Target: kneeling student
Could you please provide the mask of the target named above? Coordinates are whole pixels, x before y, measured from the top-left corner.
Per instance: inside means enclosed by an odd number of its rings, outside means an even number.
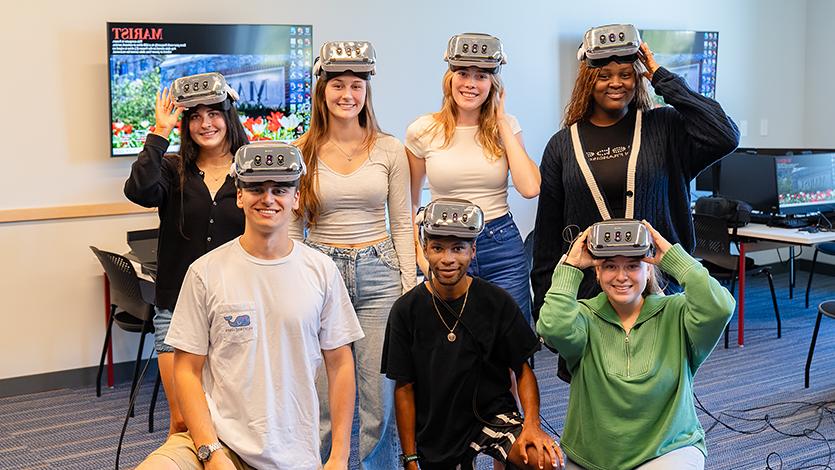
[[[604,221],[586,229],[572,244],[566,257],[557,265],[536,326],[548,346],[554,347],[565,360],[572,378],[562,443],[568,458],[567,469],[616,469],[705,469],[705,433],[697,417],[693,397],[694,376],[712,351],[732,315],[735,305],[733,296],[678,244],[673,245],[645,220],[642,226],[635,224],[626,233],[635,233],[635,244],[620,243],[618,232],[612,238]],[[577,299],[585,268],[593,268],[602,292],[592,299]],[[672,276],[684,289],[683,293],[665,296],[657,281],[659,268]],[[638,243],[643,231],[654,245]],[[629,227],[632,222],[620,220],[616,224]]]
[[[539,427],[539,393],[536,378],[526,361],[539,347],[539,343],[514,300],[506,291],[486,281],[466,275],[475,254],[475,239],[483,228],[483,212],[468,201],[453,199],[437,199],[418,215],[421,239],[429,266],[428,280],[406,293],[394,304],[388,322],[382,360],[382,372],[396,381],[395,397],[396,419],[403,452],[402,458],[405,469],[441,470],[474,467],[476,454],[485,453],[513,468],[556,469],[563,456],[555,441]],[[519,413],[511,388],[510,369],[516,374],[524,419]]]
[[[364,336],[335,263],[326,256],[288,238],[288,228],[299,199],[297,184],[306,167],[297,148],[281,143],[259,143],[242,147],[235,155],[234,171],[237,187],[237,203],[246,217],[244,234],[201,257],[189,267],[166,342],[175,348],[174,367],[176,394],[189,432],[176,434],[149,456],[139,468],[220,469],[238,468],[321,469],[319,450],[319,409],[314,377],[323,360],[327,373],[333,432],[333,449],[324,469],[347,469],[355,395],[354,366],[350,344]]]

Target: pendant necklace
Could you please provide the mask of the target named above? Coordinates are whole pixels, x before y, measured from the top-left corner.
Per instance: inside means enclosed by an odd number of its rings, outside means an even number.
[[[430,292],[434,308],[439,318],[445,327],[449,332],[447,336],[448,341],[453,342],[457,340],[457,336],[454,331],[460,321],[460,319],[466,306],[469,290],[469,286],[465,294],[463,303],[460,310],[457,315],[454,325],[450,328],[447,323],[444,319],[442,315],[437,306],[434,294]]]
[[[347,158],[348,162],[351,162],[353,159],[353,157],[360,145],[356,146],[351,153],[347,152],[332,139],[328,140]]]

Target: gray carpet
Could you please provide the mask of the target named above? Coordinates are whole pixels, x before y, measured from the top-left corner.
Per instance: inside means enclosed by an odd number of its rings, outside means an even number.
[[[764,278],[750,278],[746,304],[746,344],[744,348],[734,347],[736,316],[732,321],[732,347],[726,350],[720,345],[701,369],[696,380],[696,394],[706,409],[730,426],[750,433],[744,435],[717,424],[705,413],[699,412],[704,428],[709,430],[707,469],[777,469],[828,468],[830,445],[835,446],[835,339],[835,320],[823,318],[811,374],[811,388],[803,389],[803,371],[818,303],[827,298],[835,298],[835,278],[817,275],[810,309],[803,309],[802,291],[792,300],[788,300],[787,275],[776,275],[779,302],[783,319],[783,337],[778,340],[768,287]],[[94,388],[60,390],[0,399],[0,469],[113,469],[116,445],[128,399],[128,386],[124,384],[112,389],[105,389],[101,398],[96,398]],[[132,468],[162,442],[167,431],[168,417],[164,397],[157,403],[156,430],[152,435],[147,432],[147,414],[152,388],[152,378],[147,378],[142,387],[136,410],[137,416],[130,421],[121,457],[121,468]],[[536,365],[542,396],[542,414],[556,429],[561,430],[567,403],[567,385],[555,378],[555,358],[545,350],[537,355]],[[487,459],[479,459],[479,470],[491,468]],[[351,468],[357,468],[354,449]],[[797,282],[805,282],[805,272]]]

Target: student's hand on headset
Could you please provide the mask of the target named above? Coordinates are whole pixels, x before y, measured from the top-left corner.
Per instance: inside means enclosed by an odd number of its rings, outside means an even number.
[[[162,93],[157,92],[155,106],[155,124],[153,133],[167,139],[178,121],[183,111],[183,107],[175,106],[171,99],[169,88],[164,88]]]
[[[660,233],[645,220],[641,221],[651,235],[654,247],[654,255],[650,257],[648,256],[643,258],[642,261],[656,265],[660,264],[661,260],[666,253],[672,246]]]
[[[589,227],[579,235],[572,245],[566,258],[565,263],[582,270],[592,266],[595,266],[601,264],[602,260],[594,258],[589,251],[587,247],[587,238],[591,232],[591,227]]]
[[[638,55],[639,59],[644,66],[648,70],[643,74],[650,82],[655,72],[659,67],[658,63],[655,61],[653,53],[646,42],[642,42],[639,48]]]

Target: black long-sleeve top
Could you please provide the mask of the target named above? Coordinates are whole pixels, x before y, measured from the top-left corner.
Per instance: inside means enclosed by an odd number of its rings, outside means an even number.
[[[164,156],[169,144],[167,140],[154,134],[148,134],[145,145],[132,166],[130,175],[125,184],[124,193],[129,200],[142,206],[159,208],[160,230],[157,254],[156,305],[160,308],[173,310],[188,266],[200,256],[242,234],[244,229],[244,214],[237,205],[237,194],[233,180],[228,175],[213,199],[203,180],[203,173],[194,165],[185,165],[182,193],[180,189],[180,178],[177,171],[179,156]]]
[[[653,75],[652,83],[656,91],[671,107],[656,108],[643,113],[640,148],[636,170],[634,198],[634,219],[647,219],[672,244],[679,243],[691,254],[696,244],[690,206],[689,182],[705,168],[734,150],[739,144],[739,130],[717,102],[691,91],[681,77],[661,67]],[[551,277],[558,260],[568,247],[562,236],[564,226],[577,225],[581,230],[602,219],[575,157],[569,128],[563,128],[552,137],[545,148],[540,167],[541,187],[534,230],[533,266],[531,278],[534,295],[533,311],[536,318],[551,283]],[[592,273],[587,273],[577,298],[592,297],[598,289]]]

